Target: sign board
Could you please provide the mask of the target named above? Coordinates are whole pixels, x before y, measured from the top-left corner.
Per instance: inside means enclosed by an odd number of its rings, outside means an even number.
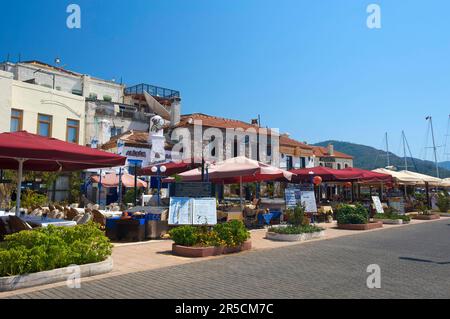
[[[377,212],[378,213],[383,214],[384,212],[384,210],[379,197],[377,196],[372,196],[372,200],[375,206],[375,208]]]
[[[214,225],[217,223],[216,198],[198,198],[176,197],[170,197],[169,216],[169,225]]]
[[[152,200],[153,195],[144,195],[143,193],[142,198],[142,206],[149,206],[150,204],[151,198]]]
[[[317,207],[315,195],[314,191],[301,191],[300,194],[301,203],[305,208],[305,212],[311,212],[313,213],[317,212]]]
[[[175,183],[173,189],[173,196],[178,197],[212,197],[212,183],[194,182],[191,183],[187,182],[185,183]]]
[[[405,214],[405,206],[404,199],[401,197],[394,197],[389,199],[389,206],[393,208],[397,211],[399,212],[397,213],[402,215]]]
[[[169,214],[169,218],[168,225],[192,225],[192,202],[190,198],[170,197]]]
[[[192,212],[193,220],[193,225],[213,225],[217,224],[216,198],[199,198],[197,199],[193,199],[193,214]]]
[[[289,208],[294,208],[299,204],[301,204],[301,200],[300,195],[301,191],[299,187],[289,187],[285,189],[285,199],[286,207]]]

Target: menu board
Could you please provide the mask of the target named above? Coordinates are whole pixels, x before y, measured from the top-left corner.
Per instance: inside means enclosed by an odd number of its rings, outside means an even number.
[[[211,197],[212,193],[212,187],[211,183],[201,182],[183,182],[179,183],[174,183],[174,191],[173,196],[180,197]]]
[[[177,197],[170,197],[169,216],[169,225],[213,225],[217,224],[216,198],[199,198]]]
[[[402,215],[405,214],[405,206],[404,199],[401,197],[394,197],[389,199],[389,206],[393,208],[399,212],[397,213]]]
[[[192,211],[193,209],[193,225],[213,225],[217,224],[216,198],[200,198],[198,199],[193,199]]]
[[[289,208],[294,208],[299,204],[301,204],[300,195],[300,189],[296,188],[286,188],[285,191],[285,197],[286,207]]]
[[[192,224],[192,202],[190,198],[170,197],[169,214],[169,218],[168,225],[188,225]]]
[[[300,194],[301,203],[305,208],[305,212],[313,212],[313,213],[317,212],[317,207],[315,195],[314,191],[301,191]]]
[[[382,214],[384,213],[384,209],[383,208],[379,197],[377,196],[372,196],[372,200],[375,206],[375,208],[377,212],[378,213]]]

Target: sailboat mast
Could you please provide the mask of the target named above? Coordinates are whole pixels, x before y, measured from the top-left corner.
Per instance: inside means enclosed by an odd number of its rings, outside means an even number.
[[[408,170],[408,167],[406,154],[406,150],[405,135],[403,130],[402,133],[402,138],[403,144],[404,158],[405,170]]]
[[[429,116],[425,119],[429,120],[430,124],[431,131],[432,137],[433,148],[435,161],[436,168],[436,172],[438,179],[439,177],[439,167],[437,159],[437,154],[435,141],[433,125],[432,118],[433,117]]]
[[[389,150],[388,139],[388,134],[386,131],[385,135],[386,145],[386,154],[387,162],[387,166],[390,166]]]

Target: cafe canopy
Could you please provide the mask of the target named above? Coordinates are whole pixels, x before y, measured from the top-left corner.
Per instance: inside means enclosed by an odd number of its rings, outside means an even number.
[[[408,185],[425,185],[427,184],[431,186],[439,186],[442,184],[443,180],[435,177],[406,170],[399,171],[395,171],[383,168],[377,169],[372,171],[374,172],[388,174],[392,176],[394,180],[397,184]]]
[[[166,170],[164,173],[165,176],[169,176],[187,171],[195,168],[201,166],[201,160],[193,161],[195,160],[187,160],[189,161],[183,160],[185,161],[175,161],[163,162],[142,168],[139,172],[139,175],[152,176],[158,174],[151,171],[153,167],[165,166]]]
[[[119,174],[112,173],[104,175],[100,180],[100,176],[96,175],[91,177],[91,180],[95,183],[101,183],[102,186],[108,188],[118,187],[119,185]],[[134,187],[134,176],[129,174],[121,174],[121,182],[124,187]],[[147,183],[141,179],[137,179],[137,183],[136,186],[140,188],[142,187],[146,188],[147,187]]]
[[[295,182],[311,182],[311,179],[316,176],[320,176],[324,182],[336,181],[340,181],[344,182],[349,181],[355,181],[361,175],[359,172],[355,172],[342,170],[338,170],[321,166],[316,166],[318,167],[295,169],[289,171],[295,174],[294,178],[293,178]]]
[[[18,176],[16,212],[18,213],[20,206],[21,183],[23,170],[40,171],[72,171],[93,168],[98,168],[119,166],[125,164],[126,158],[115,154],[86,147],[52,138],[45,137],[30,133],[26,131],[20,131],[16,132],[0,133],[0,168],[18,170]]]
[[[208,165],[206,174],[208,179],[208,180],[214,183],[222,183],[226,184],[243,183],[267,181],[274,180],[287,181],[291,181],[294,174],[291,172],[253,160],[243,156],[232,158],[223,161]],[[183,182],[201,181],[201,168],[197,168],[186,172],[179,174]]]
[[[392,176],[388,174],[380,173],[362,169],[358,168],[351,167],[347,168],[346,168],[342,171],[346,171],[360,174],[360,176],[358,176],[358,182],[365,183],[391,183],[392,181]]]

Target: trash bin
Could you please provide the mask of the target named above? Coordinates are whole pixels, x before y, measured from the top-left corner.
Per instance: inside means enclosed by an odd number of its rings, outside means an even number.
[[[147,240],[148,239],[157,239],[162,238],[160,237],[168,232],[168,221],[154,220],[147,220],[145,230]]]
[[[122,241],[130,241],[134,242],[139,241],[143,241],[145,238],[145,219],[121,219],[116,222],[117,226],[117,240]]]

